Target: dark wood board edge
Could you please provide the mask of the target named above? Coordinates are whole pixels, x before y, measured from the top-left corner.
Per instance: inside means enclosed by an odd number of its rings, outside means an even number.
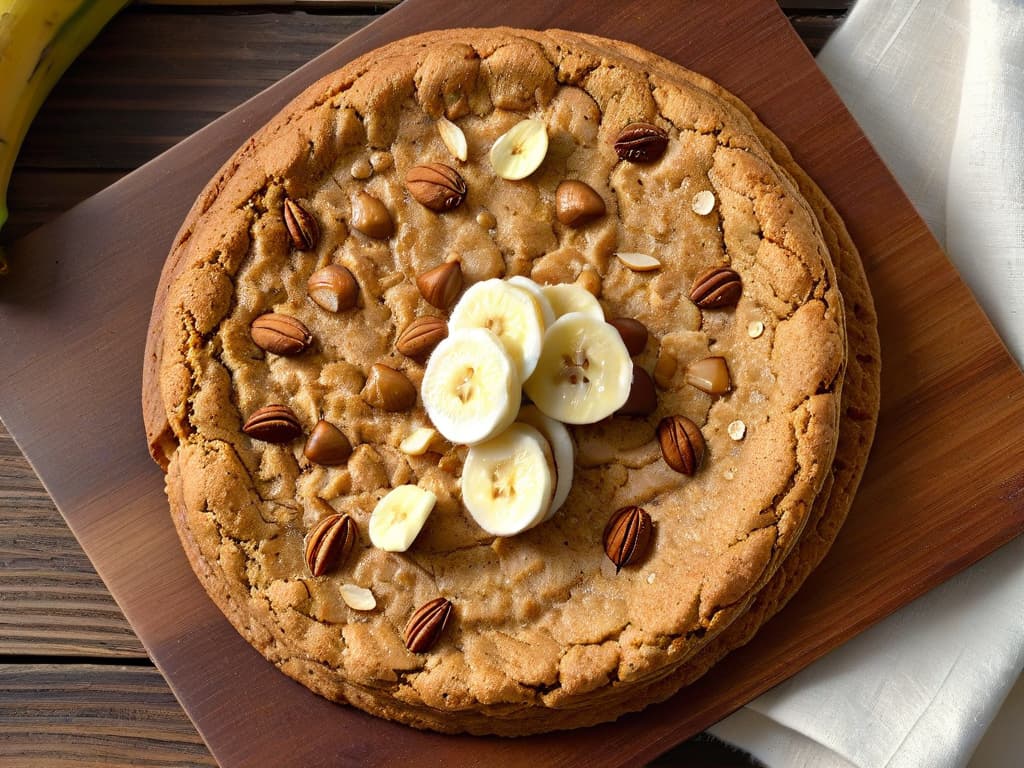
[[[928,243],[925,243],[924,246],[923,246],[921,241],[920,238],[915,238],[913,243],[909,244],[908,248],[919,248],[926,246],[928,246]],[[895,601],[898,602],[903,598],[907,597],[908,593],[898,594],[897,598],[894,598]],[[643,732],[649,735],[650,735],[650,731],[646,723],[642,728]],[[965,556],[965,560],[969,560],[973,557],[974,557],[975,552],[974,554],[973,552],[966,555]],[[657,750],[658,752],[663,749],[666,749],[669,744],[665,743],[667,744],[660,744],[660,748]],[[662,737],[665,738],[667,737],[671,739],[673,736],[670,728],[669,735],[665,735],[664,732]],[[137,501],[137,499],[128,499],[126,500],[121,500],[124,501]],[[647,713],[645,713],[643,719],[644,720],[648,719],[646,717]],[[769,117],[768,120],[769,124],[771,124],[771,120]],[[1006,529],[1013,529],[1011,524],[1011,526]],[[93,524],[92,522],[88,522],[89,525]],[[984,553],[982,552],[981,552],[977,554],[979,555]],[[219,614],[215,614],[218,618],[219,618]],[[272,673],[272,669],[271,672],[274,676],[277,673]],[[861,625],[856,625],[857,628],[861,627],[859,626]],[[261,666],[266,667],[266,664]],[[92,532],[87,530],[87,535],[89,531],[90,532]],[[176,219],[180,221],[180,218]],[[967,562],[963,562],[964,565]],[[630,720],[629,718],[625,720]],[[654,741],[656,742],[654,743],[660,743],[658,742]],[[248,646],[245,647],[248,649]],[[373,721],[371,722],[375,722],[377,721]],[[877,616],[880,617],[882,616]]]

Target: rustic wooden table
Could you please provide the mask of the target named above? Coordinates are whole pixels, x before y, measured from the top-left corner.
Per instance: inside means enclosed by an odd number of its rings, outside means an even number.
[[[71,68],[45,104],[24,145],[10,188],[11,219],[0,235],[0,243],[13,241],[107,186],[363,26],[394,4],[323,0],[286,3],[186,0],[152,1],[133,5],[119,15]],[[0,766],[187,766],[216,764],[75,540],[27,461],[0,423]],[[779,0],[807,47],[816,52],[838,24],[851,2],[820,0]],[[750,759],[698,737],[659,757],[655,765],[751,766]]]

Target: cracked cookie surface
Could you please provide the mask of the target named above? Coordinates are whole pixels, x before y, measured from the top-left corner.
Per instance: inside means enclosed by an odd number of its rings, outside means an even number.
[[[185,551],[205,586],[240,633],[283,670],[322,694],[424,728],[517,734],[598,722],[643,705],[643,692],[672,676],[743,612],[795,546],[833,463],[846,354],[846,329],[837,279],[816,213],[739,107],[690,82],[665,78],[595,42],[556,32],[467,30],[424,35],[387,46],[315,84],[235,155],[194,208],[173,255],[184,265],[169,294],[159,372],[165,408],[176,449],[169,455],[168,492]],[[428,422],[421,408],[388,414],[359,397],[368,369],[381,361],[401,370],[418,386],[424,368],[393,350],[396,336],[414,317],[433,311],[421,299],[414,278],[452,255],[460,257],[467,283],[524,273],[542,283],[577,282],[598,295],[607,316],[640,319],[653,336],[636,362],[654,374],[661,389],[655,414],[573,428],[578,472],[566,506],[550,522],[512,539],[492,539],[476,527],[460,505],[458,480],[464,448],[448,445],[416,458],[396,448],[410,430]],[[301,444],[269,445],[247,438],[240,426],[253,411],[271,403],[288,403],[308,432],[321,414],[341,428],[355,448],[345,467],[319,467],[302,458]],[[412,548],[402,555],[374,550],[365,531],[369,512],[388,489],[411,482],[435,492],[439,503]],[[537,116],[547,124],[552,146],[541,168],[523,182],[504,182],[491,172],[486,153],[495,139],[521,118]],[[355,518],[362,542],[341,570],[314,579],[303,562],[303,537],[324,513],[320,499]],[[616,574],[599,543],[610,510],[630,504],[642,504],[655,522],[655,544],[645,562]],[[461,207],[439,215],[410,200],[402,181],[409,167],[429,161],[456,166],[470,189]],[[683,414],[701,426],[708,447],[703,469],[690,479],[663,463],[653,427],[669,414]],[[268,310],[298,317],[314,335],[314,347],[296,358],[267,355],[252,343],[248,326]],[[358,306],[340,314],[325,313],[305,297],[306,278],[327,262],[345,265],[361,286]],[[407,616],[438,593],[453,600],[453,621],[439,644],[427,654],[411,654],[400,639]],[[605,199],[609,215],[577,230],[554,218],[553,191],[565,177],[583,180]],[[743,297],[734,309],[701,312],[686,296],[694,277],[717,265],[729,265],[743,276]],[[620,162],[611,144],[623,125],[639,120],[655,123],[670,135],[665,157],[647,166]],[[685,384],[686,366],[712,353],[728,358],[734,390],[717,400]],[[352,205],[361,191],[382,200],[395,223],[395,235],[379,241],[351,229]],[[321,235],[315,251],[293,251],[281,213],[285,198],[299,200],[317,219]],[[453,161],[435,129],[442,114],[459,123],[470,142],[467,163]],[[343,582],[371,588],[377,610],[353,612],[339,596]],[[612,256],[617,251],[654,253],[664,266],[654,273],[634,273]],[[712,190],[718,203],[710,215],[695,214],[690,200],[700,190]],[[726,426],[740,419],[747,429],[741,442],[730,438]],[[757,339],[746,332],[751,321],[765,325]]]

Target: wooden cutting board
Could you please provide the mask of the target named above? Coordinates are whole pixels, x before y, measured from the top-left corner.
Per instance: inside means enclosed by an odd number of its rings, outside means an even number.
[[[713,2],[610,0],[575,4],[528,0],[510,4],[460,0],[409,0],[267,91],[18,244],[11,250],[12,276],[0,283],[0,414],[221,765],[399,765],[606,766],[639,764],[693,734],[1024,530],[1024,379],[960,280],[772,0]],[[833,551],[782,615],[698,683],[667,702],[608,726],[516,740],[443,736],[418,732],[327,703],[280,674],[238,636],[202,591],[182,554],[168,514],[160,472],[148,457],[138,398],[149,310],[170,243],[192,201],[215,170],[248,135],[311,81],[367,50],[414,31],[468,25],[562,26],[634,42],[711,76],[746,100],[787,143],[843,214],[863,256],[879,312],[884,361],[882,410],[876,445],[859,496]]]

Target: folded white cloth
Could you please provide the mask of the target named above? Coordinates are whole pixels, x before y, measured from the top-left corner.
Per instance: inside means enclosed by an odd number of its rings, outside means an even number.
[[[1024,2],[1008,0],[859,0],[818,58],[818,62],[968,283],[1018,362],[1024,361]],[[1017,682],[1024,667],[1024,540],[1023,536],[799,673],[711,729],[713,734],[748,751],[771,767],[908,768],[970,765],[979,768],[1024,764],[1024,682]]]

